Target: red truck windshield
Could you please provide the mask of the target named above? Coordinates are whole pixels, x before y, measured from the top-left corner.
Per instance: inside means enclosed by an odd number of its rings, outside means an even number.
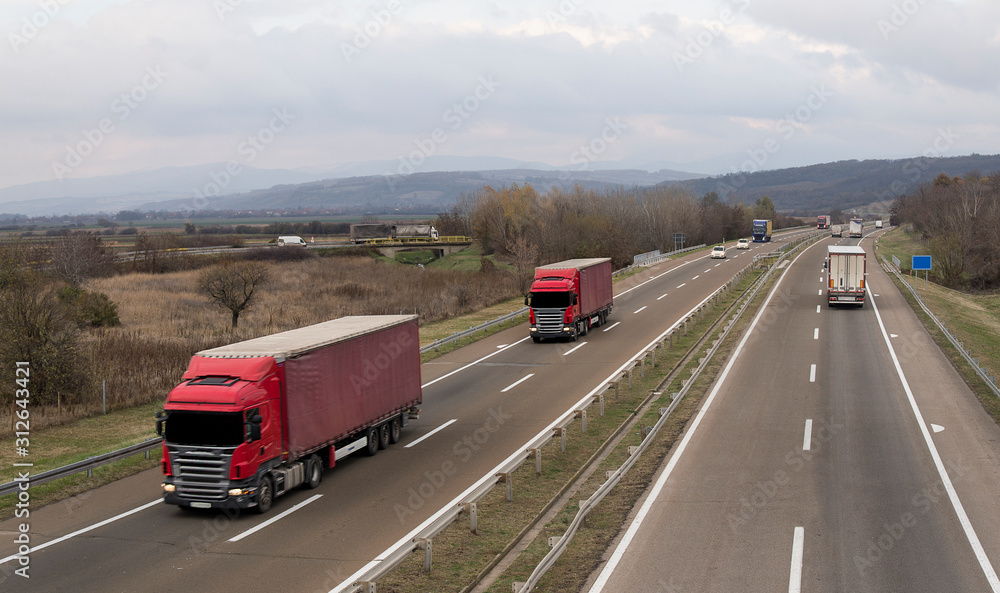
[[[554,308],[565,309],[570,306],[570,292],[532,292],[530,295],[530,304],[532,308],[539,309],[545,309]]]
[[[165,439],[167,443],[174,444],[196,446],[236,447],[244,441],[244,427],[242,414],[233,412],[217,413],[178,411],[171,411],[165,426]]]

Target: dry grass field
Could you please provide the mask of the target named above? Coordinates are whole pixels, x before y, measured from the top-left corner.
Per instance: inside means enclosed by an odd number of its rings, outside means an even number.
[[[367,257],[335,257],[269,264],[269,280],[253,308],[241,314],[238,329],[230,328],[230,312],[213,305],[197,291],[198,270],[158,274],[126,274],[89,281],[86,288],[107,294],[118,307],[121,326],[95,330],[86,337],[97,384],[95,399],[58,415],[73,417],[85,416],[101,409],[100,381],[106,382],[108,409],[117,409],[162,400],[181,375],[194,351],[350,315],[417,313],[422,325],[488,307],[517,296],[517,283],[511,275],[490,267],[492,271],[472,273],[443,269],[420,268]],[[54,409],[41,412],[58,423]]]

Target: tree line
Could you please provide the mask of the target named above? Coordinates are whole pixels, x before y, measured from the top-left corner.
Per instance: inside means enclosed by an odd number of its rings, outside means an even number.
[[[957,289],[988,290],[1000,287],[1000,172],[984,177],[977,170],[960,177],[950,177],[942,172],[932,183],[923,185],[914,192],[895,198],[891,211],[893,224],[906,224],[925,242],[932,257],[933,267],[930,273],[940,284]]]
[[[513,263],[519,270],[550,262],[580,257],[611,257],[616,268],[631,264],[634,255],[657,250],[668,252],[675,248],[674,234],[684,234],[684,247],[715,243],[750,236],[753,219],[772,219],[775,228],[794,226],[802,222],[776,212],[773,202],[766,195],[750,205],[733,201],[723,201],[714,191],[697,198],[679,187],[627,188],[592,190],[577,186],[571,192],[555,188],[542,195],[529,184],[508,187],[496,188],[486,186],[471,194],[464,195],[451,211],[439,215],[435,223],[441,235],[471,235],[487,255],[494,254]]]

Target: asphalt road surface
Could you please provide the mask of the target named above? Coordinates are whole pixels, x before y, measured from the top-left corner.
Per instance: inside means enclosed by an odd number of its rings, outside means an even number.
[[[983,592],[1000,590],[993,566],[1000,558],[998,428],[941,353],[871,253],[871,238],[866,239],[869,302],[862,308],[827,308],[823,291],[823,262],[826,244],[858,244],[858,239],[824,240],[796,259],[719,377],[694,422],[671,455],[614,552],[591,579],[590,592],[646,591],[667,593],[712,592]]]

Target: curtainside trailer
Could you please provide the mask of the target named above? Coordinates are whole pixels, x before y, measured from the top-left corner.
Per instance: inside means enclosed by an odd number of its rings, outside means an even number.
[[[180,384],[169,393],[162,413],[157,414],[157,433],[163,435],[162,488],[164,502],[190,508],[252,508],[261,513],[270,509],[273,499],[302,484],[312,489],[319,485],[324,470],[349,454],[362,450],[371,455],[397,441],[408,420],[417,416],[422,400],[417,315],[386,315],[348,317],[202,351],[193,356]]]

